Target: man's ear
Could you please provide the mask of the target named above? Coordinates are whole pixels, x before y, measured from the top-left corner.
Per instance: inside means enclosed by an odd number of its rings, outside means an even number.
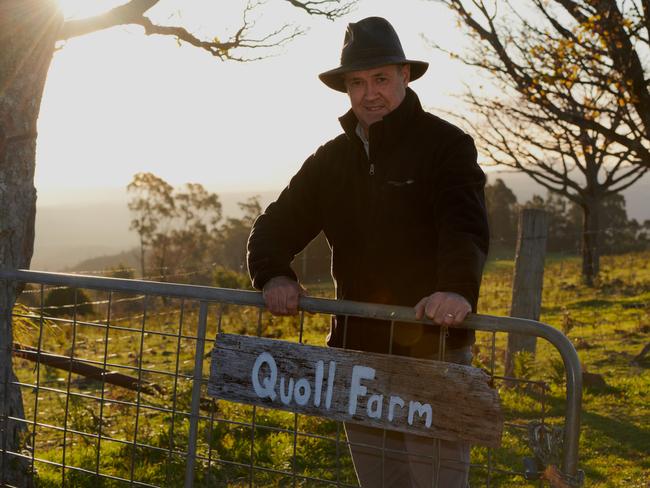
[[[407,86],[410,81],[410,64],[406,64],[402,66],[402,74],[404,82],[404,85]]]

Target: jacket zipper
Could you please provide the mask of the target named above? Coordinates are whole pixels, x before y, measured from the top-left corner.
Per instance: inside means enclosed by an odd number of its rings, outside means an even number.
[[[369,172],[370,202],[370,211],[368,217],[371,227],[375,227],[377,217],[378,183],[376,173],[375,163],[369,160]]]
[[[366,233],[365,253],[359,258],[362,263],[363,275],[368,277],[369,282],[375,281],[375,270],[377,265],[376,261],[373,257],[373,249],[374,235],[377,231],[378,209],[378,195],[379,191],[378,184],[378,175],[375,163],[368,158],[369,167],[368,171],[369,195],[370,198],[368,204],[367,223],[368,229]]]

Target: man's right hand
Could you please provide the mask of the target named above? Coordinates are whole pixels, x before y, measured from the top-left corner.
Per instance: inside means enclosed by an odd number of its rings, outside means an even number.
[[[300,296],[306,295],[306,291],[297,281],[285,276],[278,276],[269,280],[264,286],[262,291],[267,309],[274,315],[282,316],[297,315],[299,300]]]

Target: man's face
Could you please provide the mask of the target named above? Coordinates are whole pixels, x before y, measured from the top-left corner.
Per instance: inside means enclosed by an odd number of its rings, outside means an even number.
[[[367,135],[369,125],[380,120],[394,109],[398,107],[404,98],[410,75],[410,65],[388,65],[377,68],[346,73],[344,78],[352,109]]]

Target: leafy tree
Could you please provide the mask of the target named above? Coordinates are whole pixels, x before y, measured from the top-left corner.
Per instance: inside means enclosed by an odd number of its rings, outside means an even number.
[[[222,206],[216,193],[209,193],[201,184],[193,183],[187,183],[181,191],[176,193],[175,198],[177,205],[178,216],[182,219],[183,227],[189,229],[196,229],[197,232],[204,233],[215,227],[222,217]]]
[[[222,218],[222,206],[217,194],[208,192],[202,185],[195,183],[186,183],[183,188],[174,195],[177,210],[176,221],[171,237],[171,255],[176,267],[187,269],[195,269],[192,282],[206,284],[211,284],[211,274],[208,268],[214,260],[213,251],[215,247],[218,234],[218,225]]]
[[[598,273],[603,205],[604,199],[632,185],[650,168],[650,88],[647,80],[650,14],[650,4],[645,0],[618,1],[614,0],[530,0],[515,3],[507,1],[495,3],[478,0],[441,0],[457,12],[460,22],[468,29],[474,40],[472,51],[462,55],[464,62],[486,72],[502,96],[485,96],[470,88],[464,97],[479,119],[465,119],[474,129],[479,146],[497,163],[523,171],[548,189],[564,196],[579,206],[583,213],[582,230],[583,278],[589,285]]]
[[[490,245],[492,249],[495,245],[499,248],[513,249],[516,241],[516,233],[518,214],[518,209],[517,198],[510,188],[508,188],[502,179],[497,178],[494,183],[486,185],[485,190],[486,203],[490,233]]]
[[[255,219],[261,214],[262,208],[259,200],[259,196],[255,196],[237,204],[244,213],[243,217],[238,219],[229,217],[219,230],[219,244],[217,255],[221,264],[227,268],[235,271],[242,272],[246,271],[246,252],[248,237]]]
[[[156,247],[160,269],[164,268],[170,223],[175,214],[175,202],[172,195],[173,187],[162,179],[150,173],[137,173],[127,187],[127,191],[133,195],[127,206],[134,216],[131,222],[130,228],[138,233],[140,241],[140,257],[142,278],[146,277],[145,249]]]
[[[0,135],[0,207],[2,214],[0,221],[0,262],[8,268],[29,268],[33,250],[36,193],[34,181],[37,123],[42,95],[49,67],[58,42],[116,26],[128,24],[141,26],[145,34],[171,36],[184,43],[194,46],[221,60],[251,60],[241,50],[276,46],[289,40],[302,32],[285,24],[267,35],[256,35],[251,32],[251,25],[245,14],[243,22],[230,39],[224,40],[199,38],[181,25],[158,25],[145,14],[153,7],[177,9],[181,2],[160,2],[156,0],[131,0],[116,8],[91,18],[64,21],[56,2],[49,0],[3,0],[0,5]],[[19,289],[17,284],[3,282],[0,286],[0,377],[11,381],[0,381],[0,398],[8,399],[0,403],[0,442],[6,450],[20,452],[20,423],[6,419],[23,417],[22,400],[19,387],[11,386],[15,376],[12,370],[11,356],[12,338],[11,313]],[[331,19],[348,12],[353,1],[323,0],[283,0],[291,5],[312,15],[320,15]],[[3,464],[6,483],[21,486],[29,485],[29,478],[24,463],[14,458],[15,463]],[[245,13],[249,13],[256,5],[248,4]]]
[[[603,224],[601,232],[602,251],[606,254],[616,254],[645,249],[647,241],[644,240],[641,234],[643,229],[635,219],[629,219],[627,212],[625,197],[620,194],[615,194],[604,199],[602,209],[602,216]],[[580,214],[578,221],[580,222],[582,216]]]
[[[141,251],[141,266],[156,270],[156,279],[165,281],[168,275],[170,262],[176,270],[186,270],[194,268],[195,281],[207,284],[211,282],[211,272],[203,272],[212,261],[218,235],[218,227],[222,214],[222,207],[217,194],[208,192],[200,183],[187,183],[180,190],[176,190],[161,178],[150,173],[138,173],[126,189],[133,196],[128,204],[134,216],[130,227],[140,235]],[[148,261],[145,257],[145,248],[148,252]]]
[[[543,209],[547,214],[548,224],[547,251],[561,253],[575,253],[579,248],[580,224],[580,217],[579,212],[576,216],[575,207],[566,198],[549,191],[546,199],[538,195],[534,195],[524,206]]]
[[[549,221],[547,248],[550,252],[574,252],[579,249],[583,215],[579,206],[562,196],[550,192],[545,200],[537,194],[524,205],[543,209],[547,212]],[[628,218],[624,195],[616,194],[603,199],[602,210],[601,243],[603,253],[613,254],[645,249],[648,243],[645,232],[645,228],[636,221]]]

